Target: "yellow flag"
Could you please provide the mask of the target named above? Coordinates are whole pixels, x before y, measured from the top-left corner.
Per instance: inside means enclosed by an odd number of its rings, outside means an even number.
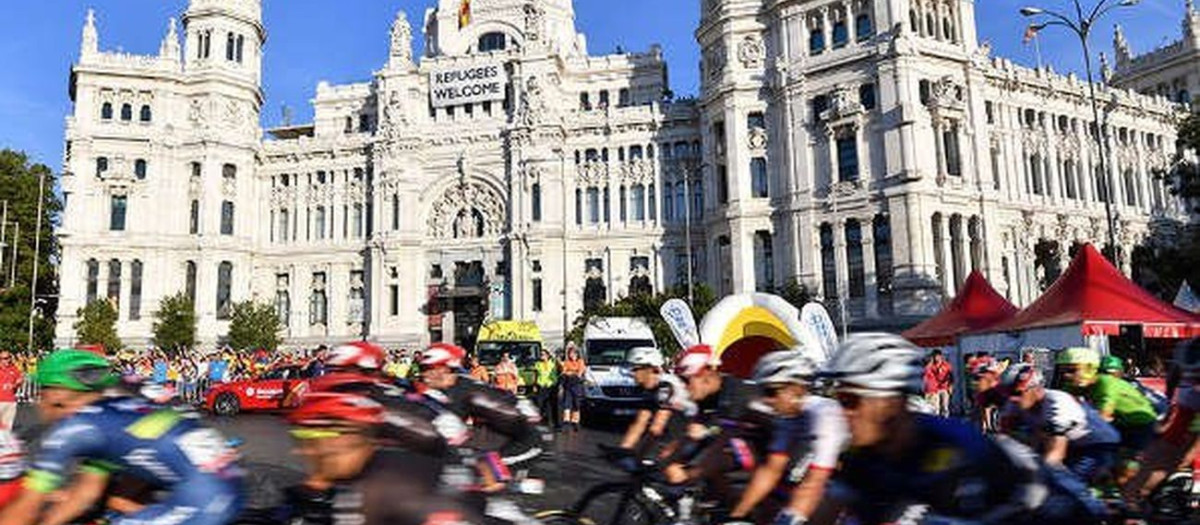
[[[470,23],[471,15],[471,0],[461,0],[458,14],[459,22],[459,28],[462,29]]]

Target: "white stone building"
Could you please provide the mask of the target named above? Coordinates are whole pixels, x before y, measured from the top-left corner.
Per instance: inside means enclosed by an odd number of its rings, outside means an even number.
[[[469,19],[460,17],[461,0],[440,0],[423,17],[424,57],[412,56],[413,29],[402,11],[379,46],[390,46],[389,58],[367,83],[317,87],[314,122],[261,131],[261,0],[191,0],[180,43],[172,22],[158,57],[102,53],[91,14],[71,80],[74,114],[68,119],[59,339],[72,340],[75,310],[91,299],[108,297],[120,305],[119,335],[136,345],[148,341],[159,298],[186,290],[195,299],[202,341],[212,343],[226,334],[229,303],[253,299],[274,302],[295,345],[365,337],[391,344],[415,344],[441,339],[469,343],[483,318],[535,320],[553,345],[588,301],[609,301],[639,290],[661,290],[687,280],[687,239],[691,239],[694,277],[723,293],[768,289],[797,278],[860,326],[901,324],[930,313],[976,267],[1019,304],[1038,295],[1038,280],[1061,269],[1072,243],[1105,238],[1085,82],[1014,65],[977,44],[972,1],[705,0],[697,37],[703,53],[701,97],[671,101],[661,50],[593,56],[576,31],[571,0],[472,0]],[[1179,107],[1164,100],[1105,88],[1122,246],[1133,245],[1156,215],[1176,209],[1149,171],[1168,162]]]

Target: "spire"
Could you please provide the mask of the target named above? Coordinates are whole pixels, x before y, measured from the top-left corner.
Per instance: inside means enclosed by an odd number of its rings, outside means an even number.
[[[180,46],[176,28],[176,19],[173,17],[169,19],[167,33],[161,44],[159,53],[159,57],[177,61],[181,60]]]
[[[1114,33],[1113,42],[1114,52],[1118,66],[1130,60],[1130,55],[1131,55],[1128,43],[1119,24],[1114,26]]]
[[[99,53],[98,42],[98,35],[95,23],[95,17],[94,10],[89,8],[87,14],[85,25],[82,32],[81,47],[81,57],[93,55]]]

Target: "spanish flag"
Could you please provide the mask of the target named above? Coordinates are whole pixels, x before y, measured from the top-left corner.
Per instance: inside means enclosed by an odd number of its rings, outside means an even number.
[[[471,15],[471,0],[461,0],[460,6],[458,12],[459,28],[462,29],[470,23]]]
[[[1030,24],[1026,29],[1022,39],[1022,44],[1027,44],[1031,41],[1037,37],[1038,33],[1043,27],[1042,25],[1038,24]]]

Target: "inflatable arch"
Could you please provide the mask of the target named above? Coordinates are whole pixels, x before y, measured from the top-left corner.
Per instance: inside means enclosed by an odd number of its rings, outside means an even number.
[[[721,359],[723,371],[742,378],[748,378],[752,375],[754,367],[762,355],[775,351],[797,347],[803,344],[803,326],[800,320],[800,311],[781,297],[761,292],[727,296],[716,304],[704,317],[700,324],[700,340],[711,346]]]

